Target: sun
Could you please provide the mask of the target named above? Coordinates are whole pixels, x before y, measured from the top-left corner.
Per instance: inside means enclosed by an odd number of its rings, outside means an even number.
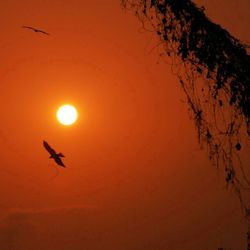
[[[57,120],[63,125],[67,126],[71,125],[75,123],[78,117],[78,113],[76,108],[73,105],[69,104],[64,104],[58,108],[56,116],[57,116]]]

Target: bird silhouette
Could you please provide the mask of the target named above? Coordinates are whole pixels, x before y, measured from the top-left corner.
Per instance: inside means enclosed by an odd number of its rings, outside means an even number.
[[[50,157],[48,158],[53,158],[55,162],[59,165],[63,167],[66,167],[63,162],[62,163],[61,157],[66,157],[61,153],[56,153],[56,151],[50,147],[50,145],[45,141],[43,141],[43,145],[48,152],[50,153]]]
[[[50,34],[42,30],[35,28],[34,28],[30,26],[22,26],[22,28],[24,28],[32,30],[37,33],[42,33],[46,35],[50,35]]]

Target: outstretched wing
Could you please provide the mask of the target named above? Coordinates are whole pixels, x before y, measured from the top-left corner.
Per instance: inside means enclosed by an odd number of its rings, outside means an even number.
[[[34,30],[36,29],[30,26],[22,26],[22,28],[26,28],[29,29]]]
[[[38,30],[36,31],[44,34],[49,35],[50,35],[50,34],[42,30]]]
[[[47,142],[45,141],[43,141],[43,145],[48,152],[52,155],[56,154],[55,150],[51,148]]]
[[[22,26],[22,28],[25,28],[33,30],[33,31],[42,33],[47,35],[51,35],[50,34],[42,30],[34,28],[30,26]]]
[[[66,167],[62,161],[60,157],[64,157],[65,156],[61,153],[57,154],[55,150],[51,148],[47,142],[45,141],[43,141],[43,145],[45,148],[50,154],[51,155],[50,158],[53,158],[57,164],[63,167]]]
[[[61,166],[64,167],[65,167],[65,166],[60,157],[53,157],[56,163]]]

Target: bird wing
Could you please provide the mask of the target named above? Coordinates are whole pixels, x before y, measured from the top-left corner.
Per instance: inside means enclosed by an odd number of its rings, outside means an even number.
[[[47,142],[45,141],[43,141],[43,145],[48,152],[52,155],[56,154],[55,150],[51,148]]]
[[[22,28],[28,28],[26,29],[37,30],[35,28],[28,26],[22,26]]]
[[[30,26],[22,26],[22,28],[25,28],[33,30],[33,31],[42,33],[47,35],[51,35],[50,34],[42,30],[37,29]]]
[[[65,166],[60,157],[53,157],[56,163],[61,166],[64,167],[65,167]]]
[[[42,30],[38,30],[36,31],[44,34],[49,35],[50,35],[50,34]]]

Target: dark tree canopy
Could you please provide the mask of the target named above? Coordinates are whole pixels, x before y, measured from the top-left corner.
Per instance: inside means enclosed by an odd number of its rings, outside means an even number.
[[[194,119],[200,145],[207,145],[209,157],[213,164],[224,170],[226,183],[235,191],[240,200],[246,216],[250,220],[249,198],[250,182],[247,177],[250,172],[242,162],[240,156],[242,151],[249,150],[248,145],[250,137],[250,57],[247,52],[248,46],[237,39],[219,25],[212,22],[205,14],[204,7],[200,8],[189,0],[121,0],[124,8],[132,11],[140,20],[146,30],[150,30],[158,35],[159,41],[160,54],[162,59],[170,61],[172,69],[177,76],[186,95],[191,117]]]

